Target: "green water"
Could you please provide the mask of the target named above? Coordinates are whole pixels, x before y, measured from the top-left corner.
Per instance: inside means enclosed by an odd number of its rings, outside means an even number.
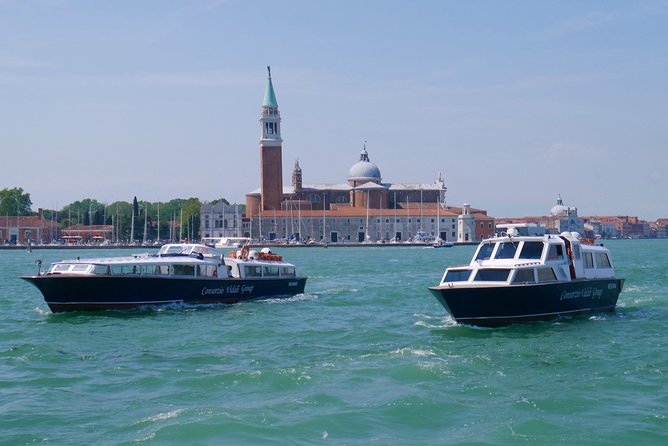
[[[456,325],[426,289],[437,283],[446,265],[467,262],[475,247],[441,249],[398,247],[368,248],[300,248],[277,250],[309,276],[306,294],[285,300],[257,301],[228,306],[52,315],[36,289],[16,276],[36,272],[35,259],[43,258],[46,263],[64,258],[118,255],[122,251],[0,251],[0,445],[95,445],[344,444],[354,445],[419,444],[643,445],[668,443],[668,240],[609,241],[618,276],[627,278],[616,313],[496,329],[473,328]]]

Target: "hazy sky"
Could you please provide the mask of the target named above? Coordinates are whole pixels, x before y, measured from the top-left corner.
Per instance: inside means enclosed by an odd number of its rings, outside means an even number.
[[[627,214],[649,219],[668,216],[668,1],[288,1],[168,1],[0,0],[0,187],[21,187],[31,194],[34,207],[59,208],[77,199],[93,198],[103,202],[197,197],[204,201],[222,197],[245,203],[245,193],[259,187],[259,117],[266,79],[266,65],[270,65],[282,118],[284,184],[289,184],[294,159],[299,159],[305,183],[344,183],[364,143],[386,182],[432,182],[442,170],[448,186],[447,202],[456,206],[466,202],[497,217],[547,214],[560,192],[568,205],[579,207],[579,214]]]

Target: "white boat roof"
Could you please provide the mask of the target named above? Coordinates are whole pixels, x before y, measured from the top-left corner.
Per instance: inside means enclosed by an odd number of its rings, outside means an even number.
[[[53,263],[62,264],[66,263],[97,264],[133,264],[140,263],[161,264],[208,263],[217,262],[224,258],[226,263],[231,262],[249,264],[279,264],[287,266],[294,266],[293,264],[280,260],[267,260],[251,259],[245,260],[225,257],[223,252],[205,245],[186,243],[179,244],[167,244],[162,246],[157,254],[143,253],[134,254],[129,256],[106,257],[64,260]],[[202,253],[202,258],[197,255]]]

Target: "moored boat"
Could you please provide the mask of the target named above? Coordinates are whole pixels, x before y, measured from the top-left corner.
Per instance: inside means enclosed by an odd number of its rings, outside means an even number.
[[[454,244],[450,242],[445,241],[439,237],[438,236],[431,246],[434,248],[448,248],[454,246]]]
[[[199,244],[169,244],[163,246],[157,254],[141,254],[124,257],[67,260],[53,263],[48,270],[37,275],[20,277],[36,286],[41,292],[50,309],[54,312],[103,310],[108,309],[129,309],[147,305],[233,303],[250,299],[290,297],[303,292],[307,278],[298,274],[295,265],[283,261],[282,257],[274,254],[267,248],[257,252],[245,246],[226,257],[215,249]]]
[[[511,235],[483,240],[468,265],[447,268],[438,286],[429,288],[432,293],[458,323],[485,326],[495,326],[540,320],[550,320],[562,315],[572,315],[596,312],[614,311],[624,280],[616,278],[607,247],[587,243],[576,233],[563,233],[559,235],[531,236],[514,236],[511,231]]]
[[[239,248],[243,246],[251,243],[251,239],[247,237],[206,237],[201,239],[202,244],[211,247],[218,249],[226,249]]]

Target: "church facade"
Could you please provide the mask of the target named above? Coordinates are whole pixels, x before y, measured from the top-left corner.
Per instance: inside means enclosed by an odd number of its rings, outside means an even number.
[[[246,194],[246,211],[244,221],[244,235],[259,240],[287,240],[335,243],[352,242],[391,242],[427,240],[439,237],[445,241],[473,242],[494,234],[494,219],[488,216],[484,210],[474,209],[467,205],[460,207],[446,206],[446,185],[441,172],[437,173],[435,181],[426,183],[400,183],[384,181],[378,166],[371,161],[365,144],[358,159],[350,168],[345,182],[333,184],[303,182],[304,173],[298,161],[294,163],[290,186],[283,186],[281,118],[271,76],[269,71],[260,119],[260,188]]]

